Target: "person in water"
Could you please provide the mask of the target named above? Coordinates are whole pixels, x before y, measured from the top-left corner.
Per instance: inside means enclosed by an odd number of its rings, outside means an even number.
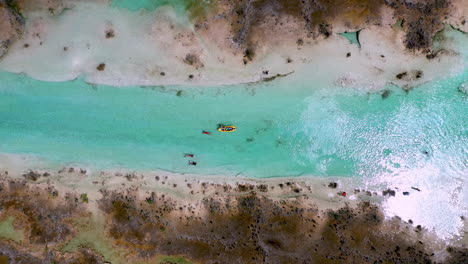
[[[193,161],[189,161],[189,165],[196,166],[197,164],[197,162]]]
[[[211,135],[211,132],[206,131],[202,131],[203,134]]]
[[[194,154],[188,153],[189,154],[185,154],[184,157],[189,157],[193,158],[194,156]]]

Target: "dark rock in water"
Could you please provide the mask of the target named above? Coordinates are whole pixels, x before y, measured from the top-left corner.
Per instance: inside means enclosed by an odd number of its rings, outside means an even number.
[[[338,184],[335,182],[330,182],[328,185],[329,188],[333,188],[333,189],[337,188]]]
[[[458,91],[466,95],[468,95],[468,82],[466,82],[462,84],[458,87]]]
[[[390,96],[391,92],[390,90],[384,90],[382,94],[381,95],[382,99],[386,99]]]

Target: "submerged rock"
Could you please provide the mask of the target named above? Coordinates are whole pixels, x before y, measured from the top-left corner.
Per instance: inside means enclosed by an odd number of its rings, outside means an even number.
[[[462,93],[466,95],[468,95],[468,82],[464,82],[466,83],[462,83],[459,87],[458,90]]]

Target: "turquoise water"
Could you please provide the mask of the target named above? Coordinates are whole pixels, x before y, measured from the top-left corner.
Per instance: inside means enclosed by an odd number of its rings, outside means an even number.
[[[204,8],[211,6],[213,0],[113,0],[111,6],[115,8],[123,8],[127,9],[131,11],[138,11],[140,10],[153,11],[160,7],[165,6],[171,6],[176,12],[180,17],[186,14],[187,10],[196,5],[196,6]]]
[[[150,11],[152,11],[164,5],[174,5],[177,9],[182,10],[184,10],[186,6],[189,1],[171,0],[113,0],[112,3],[112,7],[124,8],[128,9],[132,11],[137,11],[143,9]]]
[[[330,87],[312,87],[296,80],[285,78],[266,84],[258,84],[216,87],[137,87],[119,88],[103,86],[91,86],[80,80],[58,83],[36,81],[22,75],[0,72],[0,152],[37,155],[58,164],[64,163],[83,164],[100,168],[161,169],[171,171],[205,174],[242,175],[254,177],[267,177],[295,175],[342,176],[369,176],[398,173],[407,170],[430,166],[450,175],[461,175],[467,171],[468,135],[468,111],[467,96],[458,90],[459,85],[468,79],[466,74],[421,86],[407,93],[396,87],[391,88],[388,98],[383,98],[382,93],[367,94]],[[238,131],[231,133],[216,132],[217,123],[238,126]],[[183,153],[194,153],[198,166],[188,166]],[[212,135],[201,134],[203,130],[211,131]]]
[[[348,39],[351,44],[354,44],[359,45],[359,38],[358,36],[359,32],[348,32],[344,33],[340,33],[340,35]]]

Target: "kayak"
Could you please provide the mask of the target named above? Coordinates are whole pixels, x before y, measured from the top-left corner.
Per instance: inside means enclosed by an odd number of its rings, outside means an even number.
[[[222,126],[224,127],[220,127],[219,126],[218,131],[223,132],[233,132],[237,130],[238,129],[234,126]]]

